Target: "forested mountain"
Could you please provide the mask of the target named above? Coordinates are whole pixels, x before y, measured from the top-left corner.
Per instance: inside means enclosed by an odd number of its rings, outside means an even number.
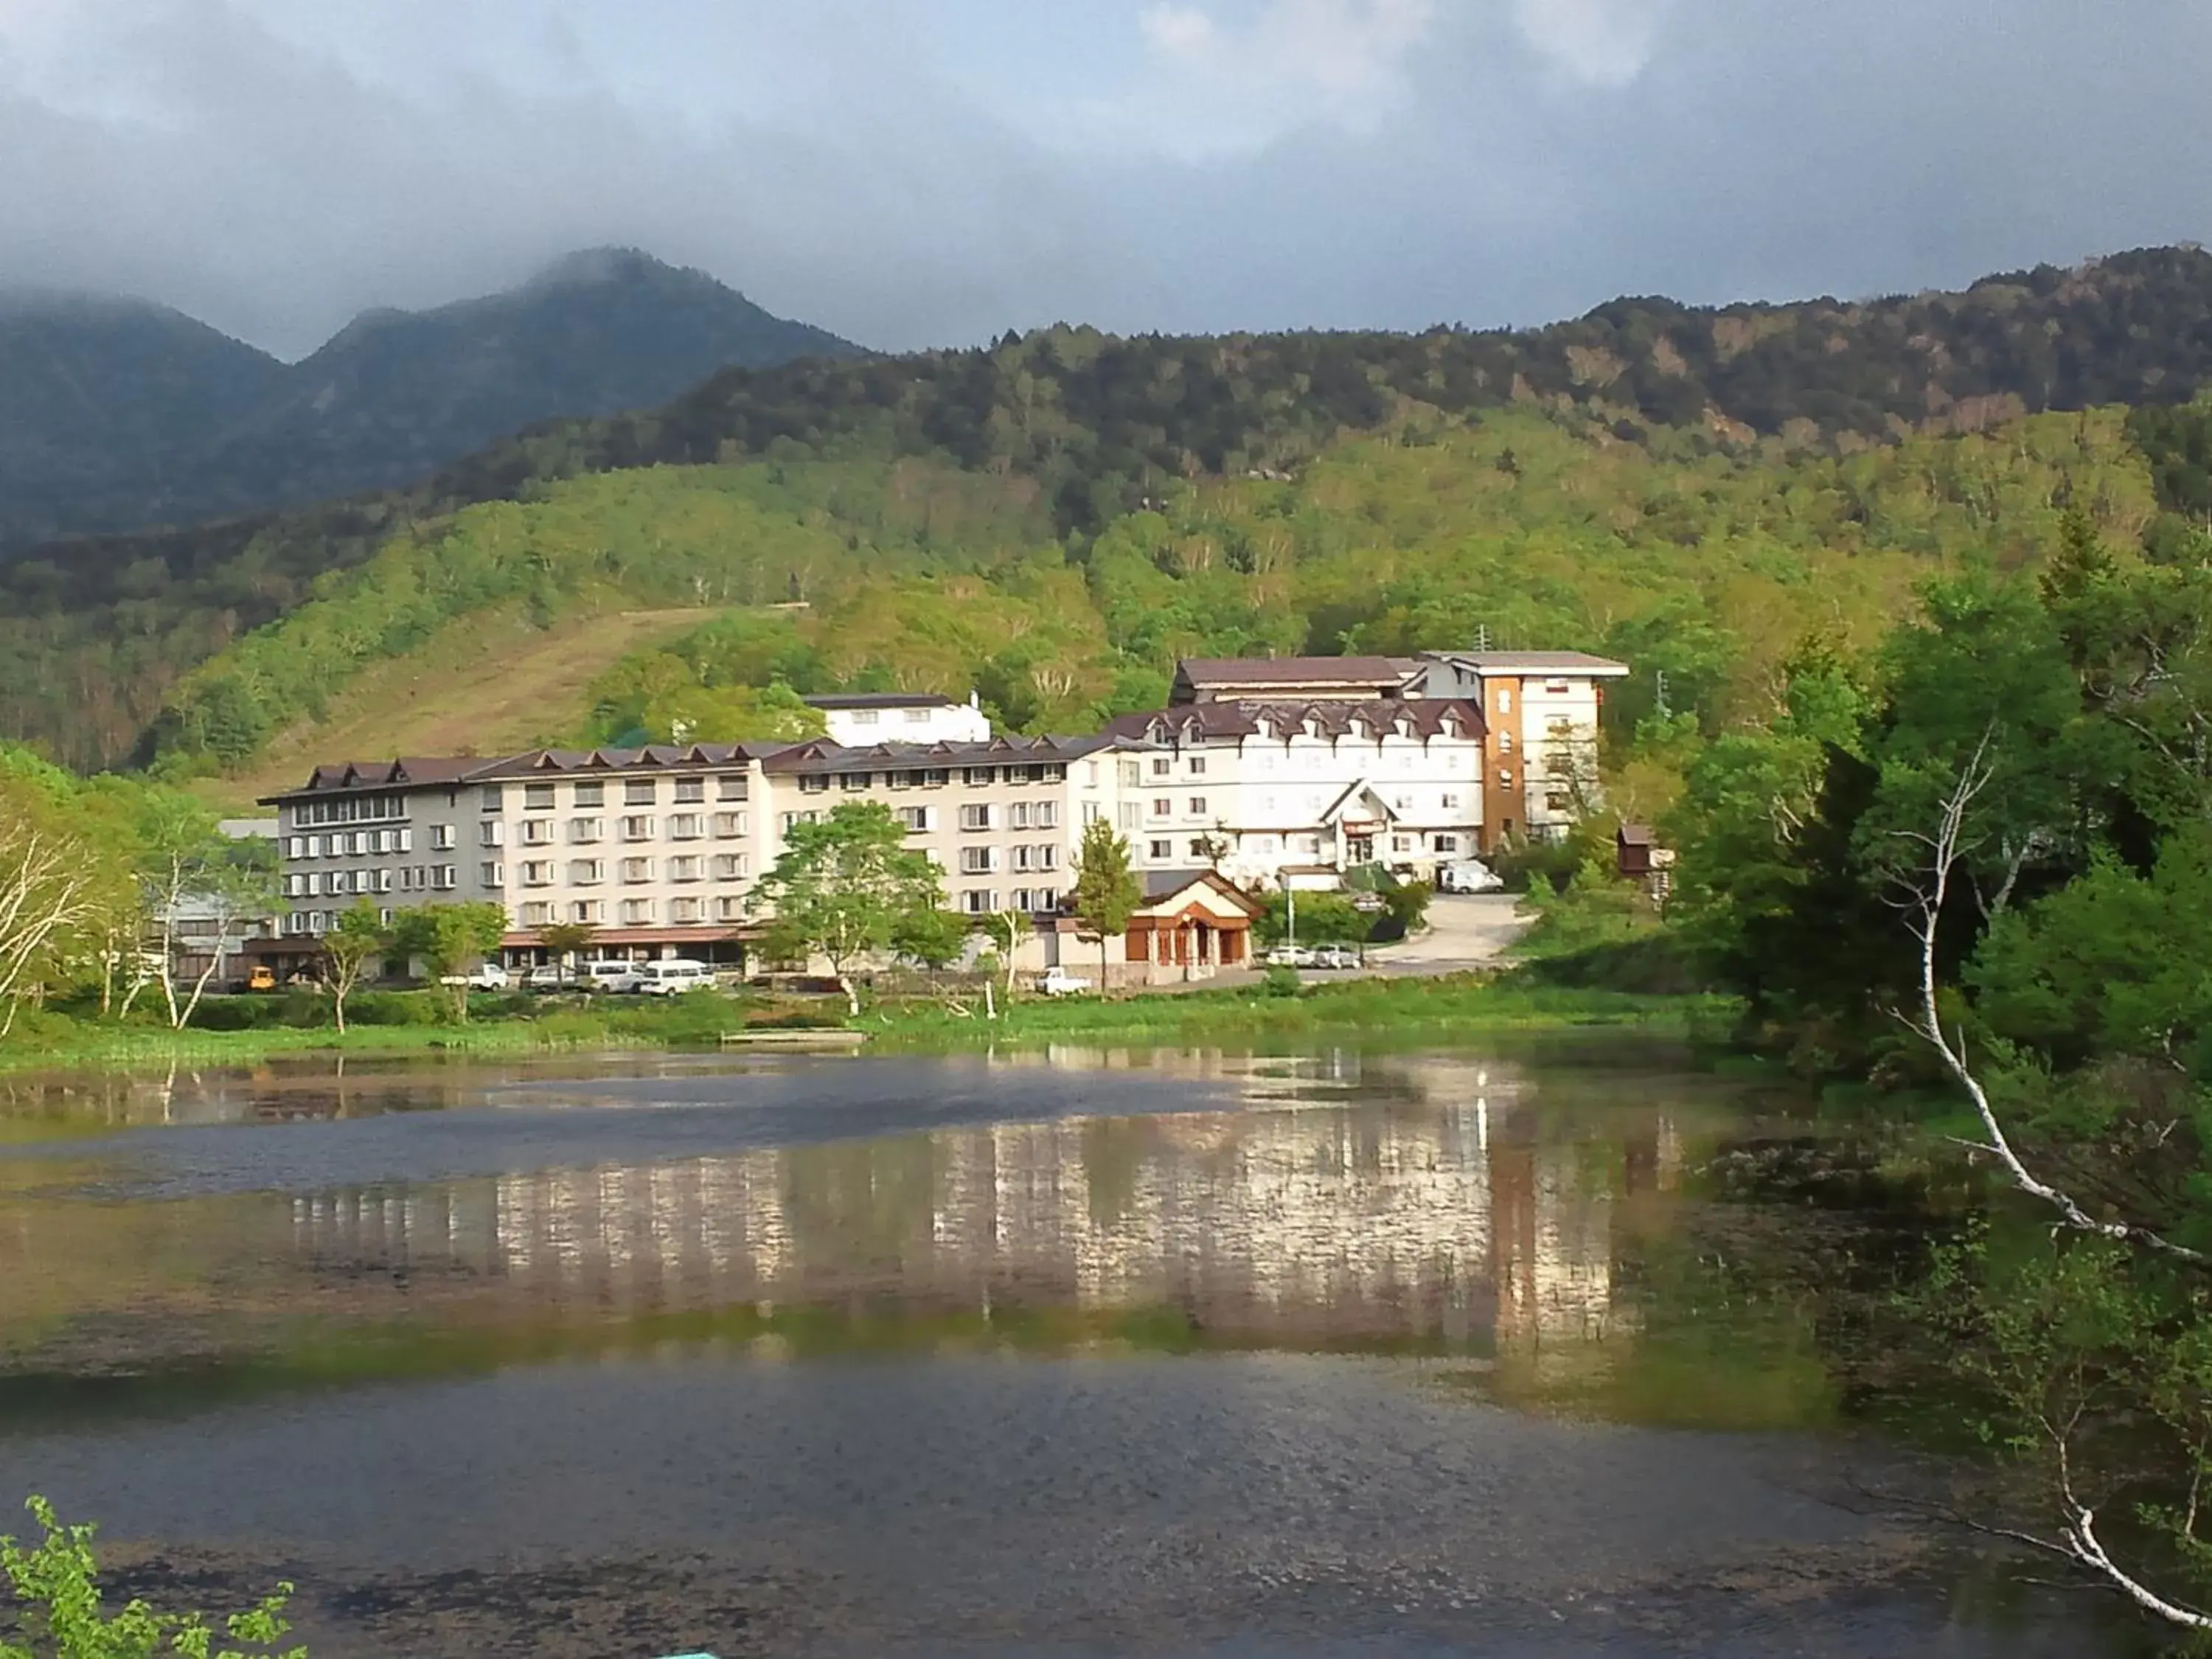
[[[851,356],[855,349],[821,330],[773,316],[702,272],[674,269],[633,251],[604,250],[569,256],[516,290],[419,313],[366,313],[310,357],[290,366],[174,313],[132,301],[36,295],[0,301],[0,550],[74,535],[196,522],[408,483],[485,443],[550,417],[600,416],[661,403],[723,365],[768,366],[811,354]]]
[[[1417,445],[1534,418],[1592,454],[1636,449],[1682,468],[1647,495],[1583,503],[1621,534],[1665,541],[1681,572],[1693,572],[1713,526],[1700,469],[1771,471],[1771,492],[1787,497],[1793,470],[1843,492],[1835,538],[1878,509],[1832,468],[1860,450],[1997,428],[2034,411],[2185,402],[2212,375],[2212,256],[2186,247],[2124,253],[2069,271],[2048,267],[1985,280],[1962,294],[1696,309],[1662,300],[1619,300],[1579,319],[1535,331],[1115,339],[1086,329],[1052,328],[974,350],[725,370],[657,411],[550,425],[495,445],[415,487],[256,520],[69,544],[0,567],[0,733],[36,736],[83,764],[137,753],[182,674],[315,594],[348,592],[340,575],[379,555],[422,562],[471,503],[544,501],[558,481],[653,465],[726,466],[753,458],[809,471],[793,515],[865,551],[875,534],[826,504],[837,489],[816,463],[882,469],[904,457],[940,473],[997,477],[1024,505],[1029,550],[1087,574],[1096,543],[1133,513],[1182,510],[1218,482],[1291,483],[1358,434]],[[645,602],[668,538],[641,522],[599,543],[617,602]],[[1926,452],[1924,490],[1974,522],[1979,483],[1940,446]],[[1264,578],[1283,568],[1265,527],[1203,555],[1162,546],[1159,561],[1210,556]],[[969,550],[925,522],[915,544],[932,570],[957,569]],[[255,689],[242,733],[282,720],[282,685]],[[1312,617],[1273,624],[1321,645],[1361,623]],[[495,518],[511,555],[527,560],[538,526],[529,516]],[[711,561],[686,573],[704,596],[726,586]],[[2045,500],[2091,486],[2061,471],[2041,483]],[[1509,445],[1483,463],[1510,480],[1520,462]],[[2142,456],[2097,466],[2142,480]],[[572,568],[566,548],[541,554],[547,572]],[[1581,484],[1570,466],[1556,483],[1571,502]],[[419,578],[432,590],[446,581],[431,558]],[[1329,533],[1358,544],[1356,517]]]

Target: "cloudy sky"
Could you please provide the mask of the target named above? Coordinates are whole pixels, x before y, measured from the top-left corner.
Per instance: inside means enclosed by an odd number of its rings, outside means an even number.
[[[2205,239],[2212,217],[2212,11],[2202,0],[0,0],[0,282],[139,292],[288,356],[306,351],[366,305],[425,305],[507,284],[568,248],[619,242],[708,269],[769,307],[887,349],[958,341],[1066,318],[1121,330],[1541,322],[1626,291],[1700,299],[1875,292],[1957,283],[1984,270],[2158,241]]]

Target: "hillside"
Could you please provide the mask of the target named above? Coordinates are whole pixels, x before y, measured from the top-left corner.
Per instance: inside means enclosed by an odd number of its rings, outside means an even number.
[[[563,501],[595,475],[641,479],[652,466],[738,473],[751,459],[808,479],[790,512],[863,550],[874,532],[830,502],[840,466],[872,480],[902,456],[941,476],[1020,485],[1026,546],[1098,594],[1101,547],[1152,513],[1176,533],[1145,556],[1158,569],[1212,560],[1271,594],[1289,581],[1265,507],[1200,551],[1186,546],[1173,515],[1225,495],[1292,491],[1322,538],[1358,548],[1375,513],[1418,514],[1425,498],[1466,489],[1455,466],[1487,467],[1491,479],[1530,476],[1513,442],[1490,452],[1484,434],[1553,432],[1581,457],[1640,455],[1654,472],[1600,499],[1606,536],[1635,533],[1656,580],[1698,581],[1731,565],[1713,547],[1719,479],[1750,478],[1779,507],[1820,484],[1825,545],[1863,544],[1878,512],[1909,529],[1913,494],[1949,513],[1939,538],[1948,557],[1996,534],[1975,470],[1996,465],[1978,433],[2028,431],[2036,411],[2185,402],[2212,375],[2212,255],[2172,248],[1988,279],[1962,294],[1696,310],[1662,300],[1618,301],[1577,320],[1528,332],[1301,335],[1117,340],[1088,330],[1054,328],[976,350],[727,370],[653,413],[560,423],[495,445],[411,489],[194,532],[85,543],[0,568],[0,735],[33,735],[81,764],[143,753],[158,718],[171,752],[240,756],[290,719],[285,675],[184,676],[248,633],[308,602],[349,594],[350,570],[470,538],[483,502],[520,501],[524,543],[536,504]],[[1382,626],[1372,572],[1353,566],[1340,596],[1304,583],[1296,605],[1268,613],[1264,639],[1318,644]],[[1304,495],[1360,443],[1440,450],[1432,474],[1393,483],[1407,499],[1349,505]],[[664,551],[650,524],[591,550],[631,572],[621,604],[647,609],[684,601],[676,572],[716,580]],[[2103,415],[2094,467],[2136,514],[2154,516],[2144,459]],[[2049,518],[2090,483],[2048,466],[2010,509],[2009,533],[2032,552],[2029,510]],[[927,524],[899,532],[927,568],[982,556],[956,533]],[[1892,465],[1917,456],[1918,481],[1861,500],[1850,468]],[[1469,520],[1452,532],[1511,538],[1540,533],[1512,518]],[[238,706],[217,742],[202,728],[210,684]],[[1454,579],[1482,568],[1447,541],[1423,556]],[[1561,469],[1553,487],[1569,507],[1592,489],[1583,461]],[[1191,638],[1263,634],[1208,614],[1185,630]],[[1554,583],[1577,589],[1592,547],[1563,551]],[[540,550],[540,585],[557,586],[568,552]],[[1140,642],[1115,672],[1152,672],[1158,647]],[[1881,551],[1924,555],[1901,528]]]
[[[177,688],[158,726],[165,754],[226,769],[241,792],[325,758],[436,737],[489,751],[528,741],[605,742],[636,732],[744,737],[762,688],[979,690],[995,720],[1023,731],[1078,730],[1163,699],[1176,655],[1305,651],[1406,651],[1471,641],[1583,647],[1628,657],[1639,672],[1610,699],[1616,722],[1650,712],[1660,668],[1674,708],[1717,727],[1767,713],[1784,665],[1809,641],[1856,653],[1912,607],[1916,584],[1973,556],[2021,565],[2057,540],[2069,505],[2121,545],[2160,522],[2150,469],[2118,410],[2031,417],[1966,438],[1917,437],[1844,458],[1729,456],[1669,428],[1625,443],[1598,423],[1516,410],[1419,436],[1348,437],[1324,447],[1292,481],[1245,478],[1168,484],[1156,507],[1118,518],[1073,552],[1054,538],[1040,495],[1027,480],[921,462],[757,463],[591,475],[550,486],[532,502],[465,508],[435,532],[396,541],[295,612],[205,663]]]
[[[0,551],[58,538],[210,520],[406,483],[487,442],[553,417],[602,416],[661,403],[725,365],[772,366],[808,355],[850,356],[854,348],[819,330],[773,316],[710,277],[624,250],[572,254],[518,289],[422,313],[366,313],[310,357],[289,366],[171,311],[130,301],[27,295],[0,303]]]

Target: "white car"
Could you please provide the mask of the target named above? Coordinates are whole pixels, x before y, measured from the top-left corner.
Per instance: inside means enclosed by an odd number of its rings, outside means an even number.
[[[1091,981],[1055,967],[1042,975],[1036,982],[1038,991],[1044,995],[1056,997],[1089,994],[1092,988]]]
[[[569,982],[569,976],[560,964],[546,963],[532,967],[524,976],[522,982],[525,988],[532,990],[559,990]]]
[[[1284,945],[1277,947],[1267,954],[1267,961],[1270,965],[1296,968],[1310,968],[1315,965],[1315,952],[1309,947],[1294,945]]]
[[[602,959],[582,963],[578,971],[578,981],[586,989],[598,992],[626,993],[635,989],[637,983],[639,964],[627,959]]]
[[[715,971],[710,964],[692,959],[672,958],[645,962],[637,965],[635,982],[631,988],[641,995],[671,996],[701,988],[712,988],[715,983]]]
[[[508,971],[498,963],[481,963],[466,974],[443,976],[440,982],[447,987],[465,986],[474,990],[505,990],[512,982]]]
[[[1464,860],[1442,865],[1438,868],[1436,886],[1440,892],[1456,894],[1474,894],[1502,890],[1504,880],[1480,860]]]
[[[1316,969],[1357,969],[1363,965],[1361,954],[1356,948],[1339,945],[1326,945],[1314,951],[1312,965]]]

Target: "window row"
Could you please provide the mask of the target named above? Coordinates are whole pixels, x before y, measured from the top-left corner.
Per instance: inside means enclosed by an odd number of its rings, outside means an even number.
[[[705,802],[708,798],[710,781],[707,776],[688,775],[665,780],[657,776],[620,780],[617,796],[611,796],[608,780],[586,780],[563,785],[552,782],[526,782],[518,786],[524,811],[555,811],[561,803],[561,789],[568,789],[567,804],[578,808],[602,807],[617,799],[623,805],[653,805],[667,798],[678,805]],[[711,779],[714,799],[726,802],[747,800],[750,783],[744,774],[724,774]],[[502,811],[509,800],[508,787],[489,783],[480,789],[481,804],[486,811]],[[672,787],[667,795],[662,794],[664,781]]]
[[[1060,895],[1056,888],[1016,888],[1010,894],[1005,908],[1030,914],[1045,914],[1058,908]],[[997,890],[965,889],[957,895],[957,907],[963,915],[987,915],[999,912],[1002,908]]]
[[[286,838],[283,848],[284,857],[289,860],[410,853],[413,849],[412,828],[401,828],[307,836],[293,836]],[[451,845],[449,840],[438,845]]]
[[[665,820],[668,839],[679,841],[699,840],[712,835],[714,839],[740,839],[748,833],[748,815],[741,811],[723,811],[714,813],[673,813]],[[515,823],[514,843],[525,847],[545,847],[556,844],[556,821],[550,818],[524,818]],[[617,839],[632,842],[655,840],[662,821],[650,815],[628,815],[614,820]],[[607,820],[595,817],[579,817],[567,820],[565,839],[569,844],[591,845],[607,839]],[[490,819],[479,824],[479,843],[487,848],[507,845],[507,823]]]
[[[959,848],[958,866],[962,874],[996,873],[1003,870],[1024,872],[1055,871],[1060,868],[1063,849],[1057,842],[1005,847],[968,845]]]
[[[746,921],[744,900],[732,895],[715,898],[678,897],[665,902],[645,898],[621,900],[611,907],[618,926],[640,927],[658,925],[663,921],[675,926],[697,925],[710,921],[727,924]],[[605,922],[610,907],[602,900],[580,900],[566,902],[533,901],[523,903],[517,913],[521,927],[544,927],[562,921],[597,925]]]
[[[337,800],[295,802],[291,810],[291,823],[296,828],[400,818],[407,816],[405,798],[397,793],[347,797]]]
[[[395,892],[452,890],[459,886],[458,866],[441,865],[287,873],[283,878],[283,892],[287,897],[337,896]]]
[[[943,787],[951,783],[951,768],[926,768],[876,771],[853,771],[800,775],[797,782],[801,793],[827,793],[834,787],[842,793],[860,793],[880,786],[892,790]],[[966,787],[1018,786],[1064,781],[1066,768],[1060,763],[960,768],[961,782]]]
[[[618,860],[582,859],[567,860],[565,868],[554,860],[524,860],[516,866],[518,884],[527,886],[554,885],[557,874],[573,887],[605,884],[611,872],[624,884],[650,884],[657,878],[675,884],[711,879],[717,882],[741,881],[750,878],[750,856],[743,854],[726,854],[712,856],[678,855],[657,861],[650,857],[629,857]],[[501,884],[495,873],[501,866],[486,865],[486,885]]]

